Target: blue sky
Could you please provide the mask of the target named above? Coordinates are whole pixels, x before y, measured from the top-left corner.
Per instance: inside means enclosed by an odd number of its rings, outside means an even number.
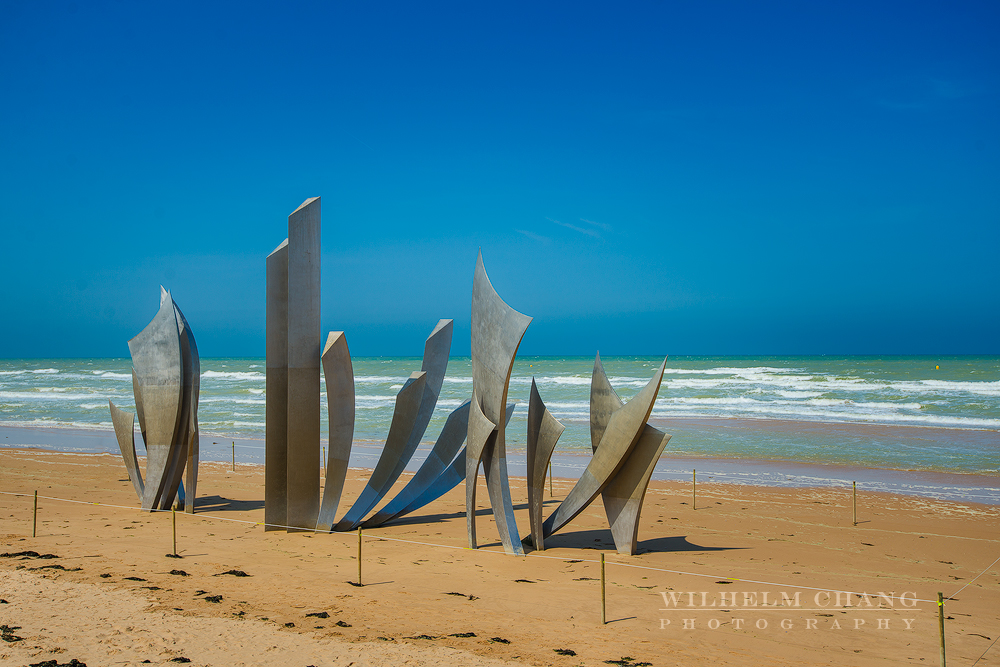
[[[494,285],[509,304],[534,318],[521,347],[522,354],[775,354],[1000,353],[1000,23],[997,3],[742,3],[441,3],[253,3],[0,3],[0,206],[4,252],[0,357],[127,356],[126,342],[156,314],[159,284],[170,288],[197,336],[203,357],[264,354],[264,257],[286,236],[287,216],[306,197],[323,197],[323,330],[345,329],[354,355],[416,354],[439,317],[456,319],[455,353],[467,355],[472,274],[479,247]]]

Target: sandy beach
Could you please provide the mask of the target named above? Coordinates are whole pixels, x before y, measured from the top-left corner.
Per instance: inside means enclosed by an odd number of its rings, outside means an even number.
[[[202,465],[196,515],[177,515],[177,558],[166,557],[172,550],[171,513],[142,514],[120,460],[108,454],[72,454],[36,449],[0,450],[0,571],[0,623],[9,627],[0,646],[0,665],[78,660],[91,665],[175,664],[183,658],[195,665],[530,665],[811,664],[939,664],[936,592],[955,597],[945,603],[948,660],[953,664],[998,664],[1000,651],[992,647],[1000,630],[999,507],[875,493],[858,494],[858,526],[853,526],[850,489],[780,489],[700,482],[694,509],[690,483],[653,481],[643,510],[637,556],[616,554],[599,500],[547,543],[547,549],[521,558],[502,554],[488,507],[479,509],[480,550],[465,549],[464,493],[461,487],[397,524],[363,533],[361,587],[358,582],[357,534],[263,532],[263,467],[209,462]],[[522,537],[527,530],[526,491],[523,479],[510,480]],[[369,471],[351,469],[343,502],[348,503],[360,493]],[[546,514],[567,494],[574,480],[556,478]],[[606,624],[601,623],[600,554],[606,554]],[[32,497],[39,490],[37,537],[32,539]]]

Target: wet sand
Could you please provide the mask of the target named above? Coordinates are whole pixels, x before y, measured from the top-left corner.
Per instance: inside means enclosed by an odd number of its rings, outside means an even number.
[[[798,665],[938,664],[937,610],[936,593],[959,594],[946,604],[948,659],[957,664],[1000,664],[1000,648],[990,648],[1000,632],[1000,563],[999,507],[878,493],[858,494],[858,525],[853,527],[850,491],[828,488],[781,489],[701,482],[694,510],[690,483],[657,481],[650,487],[640,524],[638,556],[616,555],[599,500],[545,544],[549,549],[520,558],[502,554],[488,507],[479,509],[480,550],[466,550],[464,492],[460,487],[397,524],[364,532],[361,588],[357,584],[357,534],[265,533],[257,523],[263,520],[263,468],[253,465],[203,464],[196,515],[177,515],[178,558],[172,558],[170,513],[142,514],[122,465],[116,456],[4,448],[0,453],[0,491],[28,496],[0,495],[0,553],[21,555],[0,557],[0,621],[11,641],[0,641],[0,665],[25,665],[51,659],[64,664],[75,658],[90,665],[174,664],[181,657],[196,665],[388,665],[483,664],[582,665],[628,664]],[[524,480],[511,478],[519,530],[528,526]],[[369,471],[351,469],[343,503],[357,498]],[[607,557],[607,625],[601,625],[600,553]],[[545,511],[550,514],[575,481],[557,477]],[[39,490],[38,538],[32,538],[32,491]],[[892,609],[878,593],[896,594]]]

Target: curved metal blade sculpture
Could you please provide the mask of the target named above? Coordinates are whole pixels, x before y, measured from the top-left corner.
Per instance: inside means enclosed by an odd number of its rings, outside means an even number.
[[[409,507],[417,498],[431,487],[455,458],[459,449],[464,442],[467,434],[470,401],[465,401],[450,414],[434,446],[416,473],[398,494],[384,507],[377,513],[362,523],[362,528],[376,527],[421,506]]]
[[[332,529],[337,531],[352,530],[359,524],[363,517],[378,501],[391,486],[390,475],[398,459],[404,455],[407,443],[419,410],[420,402],[426,382],[426,372],[418,371],[411,374],[397,395],[392,419],[388,435],[378,462],[361,494],[347,513]]]
[[[116,435],[126,468],[144,510],[168,509],[177,499],[188,513],[194,512],[199,458],[199,440],[197,414],[200,383],[200,364],[196,342],[188,323],[168,292],[161,287],[160,309],[148,326],[128,343],[133,362],[133,390],[141,433],[147,452],[145,481],[139,469],[135,446],[134,431],[135,416],[119,409],[109,400],[109,406]],[[187,469],[187,494],[182,482]]]
[[[610,412],[610,417],[603,423],[598,422],[599,427],[603,426],[599,444],[594,451],[594,455],[580,479],[556,510],[544,523],[543,529],[544,537],[550,536],[568,523],[592,502],[611,482],[623,467],[641,439],[661,382],[666,360],[660,367],[645,387],[628,403]]]
[[[360,525],[363,519],[382,499],[399,477],[422,439],[434,410],[447,368],[453,329],[453,320],[441,319],[426,340],[421,372],[414,372],[397,396],[395,410],[385,445],[369,480],[359,497],[344,517],[334,527],[334,531],[350,530]]]
[[[450,415],[431,453],[408,484],[383,510],[369,520],[373,527],[410,513],[437,499],[455,487],[465,479],[465,469],[466,451],[464,447],[456,456],[452,450],[457,450],[465,440],[468,427],[468,417],[471,401],[466,401]],[[505,420],[508,424],[517,404],[507,403]],[[383,513],[391,515],[374,523]],[[368,527],[368,520],[362,527]]]
[[[671,436],[645,423],[639,439],[631,453],[624,460],[621,468],[610,480],[601,493],[602,499],[618,553],[632,555],[636,553],[638,523],[644,496],[657,461]],[[624,405],[609,382],[598,353],[596,357],[591,386],[591,425],[592,448],[595,453],[600,444],[611,416]]]
[[[499,297],[488,279],[480,251],[477,260],[473,284],[471,323],[472,327],[471,348],[473,395],[470,411],[466,454],[466,510],[469,548],[477,548],[475,514],[476,488],[479,467],[482,462],[496,525],[506,553],[523,554],[510,496],[506,459],[505,431],[506,425],[505,412],[511,369],[521,340],[532,318],[513,310]]]
[[[324,490],[316,530],[329,532],[332,528],[344,487],[353,441],[355,422],[355,391],[353,369],[349,350],[344,332],[330,332],[321,359],[326,384],[329,421],[329,449],[327,455]]]
[[[557,441],[565,430],[565,426],[552,416],[543,403],[533,376],[530,392],[527,425],[527,448],[528,499],[531,534],[531,542],[535,549],[544,550],[542,530],[542,509],[546,471]]]

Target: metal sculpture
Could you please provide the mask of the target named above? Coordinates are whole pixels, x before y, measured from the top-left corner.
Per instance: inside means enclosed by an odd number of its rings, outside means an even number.
[[[351,530],[359,525],[365,514],[388,490],[394,480],[389,480],[396,462],[403,454],[418,413],[422,396],[426,382],[426,372],[418,371],[411,374],[397,394],[392,420],[387,438],[378,462],[361,494],[347,513],[332,529],[338,531]]]
[[[353,370],[350,354],[344,332],[330,332],[321,357],[326,386],[329,421],[329,446],[326,464],[326,476],[322,501],[316,529],[329,532],[332,528],[343,490],[352,447],[355,421],[355,392]]]
[[[546,471],[557,441],[565,429],[564,425],[554,418],[546,408],[537,389],[535,379],[532,377],[527,420],[527,462],[529,515],[531,532],[531,542],[535,549],[543,550],[542,512]]]
[[[506,399],[514,357],[531,318],[510,308],[493,289],[485,270],[480,251],[473,280],[471,353],[473,385],[473,394],[470,410],[466,453],[466,507],[469,548],[477,548],[475,512],[478,471],[482,463],[497,529],[506,553],[523,554],[523,548],[519,538],[510,495],[506,461],[505,420]]]
[[[384,507],[374,515],[362,523],[362,528],[376,527],[423,505],[410,508],[411,504],[430,488],[454,459],[465,440],[467,433],[470,401],[465,401],[449,415],[436,442],[427,457],[414,475],[399,493]]]
[[[543,529],[544,537],[548,537],[564,526],[582,511],[603,491],[622,468],[640,440],[661,383],[666,361],[662,364],[648,383],[631,401],[613,412],[604,423],[599,443],[589,464],[574,487],[552,515],[544,522]]]
[[[288,218],[288,238],[267,258],[267,422],[265,439],[265,528],[313,530],[318,522],[320,500],[320,198],[306,199]]]
[[[189,325],[169,293],[161,287],[160,308],[150,324],[128,343],[133,362],[133,391],[141,434],[147,450],[145,481],[140,471],[135,447],[134,430],[135,415],[122,411],[109,400],[109,406],[116,435],[126,468],[144,510],[169,509],[176,499],[188,513],[193,512],[196,492],[199,450],[199,439],[197,415],[199,392],[200,365],[197,346]],[[183,478],[187,469],[187,491],[185,495]]]
[[[639,515],[650,478],[657,462],[671,436],[646,423],[634,448],[624,461],[622,467],[610,480],[601,493],[606,514],[618,552],[631,555],[636,553]],[[596,357],[592,376],[590,405],[592,449],[595,453],[602,439],[609,420],[612,414],[623,407],[623,403],[609,382],[598,353]]]
[[[367,514],[382,500],[402,473],[423,437],[436,405],[447,367],[453,328],[453,320],[441,319],[426,340],[421,372],[420,390],[403,388],[397,398],[396,412],[409,409],[409,399],[401,401],[404,391],[412,392],[418,402],[418,408],[412,419],[394,417],[386,443],[370,479],[352,507],[336,526],[335,530],[350,530],[359,525]],[[417,378],[415,373],[410,380]]]
[[[287,275],[288,239],[286,239],[266,259],[266,347],[265,416],[265,531],[284,529],[287,517],[287,416],[288,400],[287,333]]]
[[[471,401],[466,401],[450,414],[432,450],[410,482],[378,513],[361,525],[366,528],[378,526],[412,512],[439,498],[459,484],[465,477],[465,448],[455,454],[465,441],[468,428],[468,418]],[[509,403],[506,408],[506,419],[508,424],[515,408],[515,403]]]
[[[134,435],[135,415],[124,411],[115,406],[113,402],[109,401],[109,405],[113,424],[120,450],[130,479],[140,500],[144,497],[144,483],[137,459]]]

